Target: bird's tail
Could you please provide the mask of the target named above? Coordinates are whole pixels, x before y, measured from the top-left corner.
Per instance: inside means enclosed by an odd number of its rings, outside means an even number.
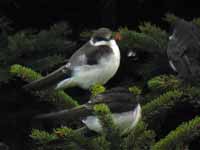
[[[22,87],[26,90],[41,90],[51,88],[49,87],[53,85],[49,85],[50,82],[49,79],[48,79],[44,77],[44,78],[39,79],[32,82]]]
[[[40,79],[34,81],[24,86],[23,88],[27,90],[39,90],[48,89],[56,86],[60,81],[64,80],[69,76],[70,70],[65,68],[65,66],[64,66],[60,68],[44,77],[43,77]]]

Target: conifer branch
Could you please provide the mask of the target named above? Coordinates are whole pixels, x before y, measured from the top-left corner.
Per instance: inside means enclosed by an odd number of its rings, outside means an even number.
[[[174,106],[178,101],[179,103],[180,98],[183,94],[182,92],[178,90],[173,90],[175,91],[169,91],[165,93],[157,98],[156,98],[142,107],[143,114],[144,120],[151,120],[150,118],[155,115],[161,113],[159,112],[163,112],[164,109],[169,109]]]
[[[40,91],[32,92],[35,94],[52,102],[60,103],[61,104],[68,108],[78,106],[78,102],[74,100],[68,95],[63,91],[59,90],[60,91],[50,91],[52,92],[44,91]],[[13,65],[12,67],[11,65],[10,73],[14,75],[19,77],[28,82],[31,82],[38,79],[42,77],[42,75],[36,72],[29,68],[24,67],[20,65]]]
[[[156,40],[149,36],[144,33],[140,33],[135,31],[128,30],[127,28],[121,28],[119,31],[122,37],[122,39],[123,40],[119,41],[119,47],[122,49],[140,49],[144,50],[155,51],[159,49],[160,49],[160,45],[159,44]]]
[[[156,143],[152,148],[152,150],[170,150],[168,149],[174,150],[178,148],[180,149],[181,146],[189,144],[191,141],[200,135],[199,124],[200,126],[200,117],[198,116],[196,117],[190,121],[184,123],[179,126],[174,130],[170,132],[167,136]]]

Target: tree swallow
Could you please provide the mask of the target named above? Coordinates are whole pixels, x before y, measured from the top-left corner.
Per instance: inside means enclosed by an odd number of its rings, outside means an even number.
[[[112,38],[112,31],[107,28],[100,28],[94,32],[90,40],[73,54],[69,60],[67,64],[61,67],[55,71],[40,79],[32,82],[29,84],[24,86],[25,89],[39,90],[52,87],[56,89],[62,89],[76,86],[80,87],[84,89],[89,89],[93,85],[98,83],[102,85],[106,83],[114,76],[118,69],[120,64],[120,51],[115,39]]]

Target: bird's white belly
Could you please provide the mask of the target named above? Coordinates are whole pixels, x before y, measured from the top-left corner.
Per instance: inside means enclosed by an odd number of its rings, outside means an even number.
[[[119,64],[120,60],[117,58],[116,60],[116,56],[112,56],[108,59],[102,59],[100,64],[96,65],[91,65],[93,66],[87,65],[83,66],[75,69],[73,77],[73,81],[82,88],[87,89],[91,87],[92,85],[97,84],[104,84],[111,78],[112,78],[117,71],[120,63]]]

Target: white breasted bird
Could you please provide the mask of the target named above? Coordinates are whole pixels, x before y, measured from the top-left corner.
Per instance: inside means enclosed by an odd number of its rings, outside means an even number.
[[[118,46],[116,43],[115,39],[112,38],[112,31],[107,28],[100,28],[94,32],[90,40],[74,53],[69,60],[67,64],[61,67],[55,71],[40,79],[32,82],[24,86],[25,89],[38,90],[43,89],[47,89],[53,87],[56,89],[62,89],[77,86],[86,89],[90,88],[93,84],[105,84],[114,76],[118,69],[120,64],[120,51]]]
[[[127,112],[117,113],[113,113],[112,116],[115,126],[119,128],[121,135],[128,133],[130,130],[134,128],[140,119],[141,117],[141,107],[139,103],[133,110]],[[81,121],[87,126],[87,128],[98,133],[101,133],[103,130],[101,123],[97,116],[89,116],[85,119]]]

